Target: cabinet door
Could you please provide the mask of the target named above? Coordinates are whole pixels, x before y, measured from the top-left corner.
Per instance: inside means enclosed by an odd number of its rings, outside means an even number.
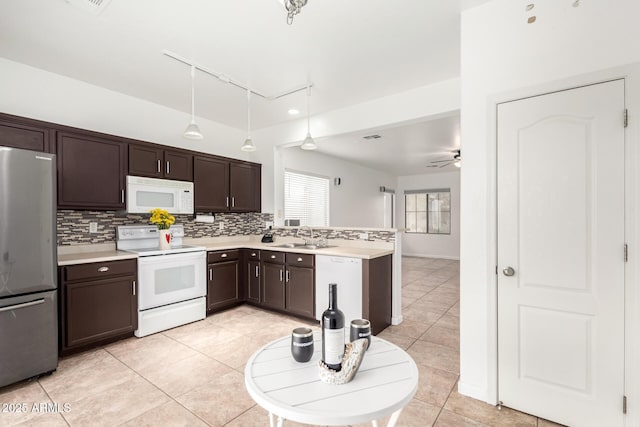
[[[215,212],[224,212],[229,210],[229,162],[223,160],[210,157],[200,156],[196,156],[194,160],[194,177],[195,207],[196,211]]]
[[[247,300],[256,303],[261,303],[260,286],[260,262],[250,260],[247,264]]]
[[[1,116],[0,121],[0,145],[10,147],[30,150],[44,152],[51,152],[50,135],[53,130],[33,124],[34,125],[18,122],[14,122]]]
[[[164,169],[163,160],[163,152],[162,150],[149,145],[141,145],[129,144],[129,163],[128,170],[130,175],[157,178],[162,178]]]
[[[260,165],[254,165],[230,162],[230,185],[231,211],[238,212],[260,212],[261,208],[261,169]]]
[[[228,306],[238,302],[239,300],[239,291],[238,268],[239,264],[237,260],[234,261],[224,262],[209,265],[208,280],[207,307],[209,311]]]
[[[58,207],[63,208],[94,209],[112,209],[116,210],[125,208],[125,187],[127,156],[127,144],[119,141],[93,137],[89,135],[61,132],[57,136],[56,144],[58,183]]]
[[[164,150],[164,177],[167,179],[187,181],[191,182],[193,179],[193,156],[185,152],[172,150]]]
[[[314,269],[305,267],[287,266],[286,275],[286,308],[289,312],[310,318],[315,318],[315,297],[314,274]]]
[[[284,274],[284,266],[279,264],[263,263],[262,266],[262,303],[267,306],[274,308],[281,309],[285,309],[285,297]]]
[[[66,340],[65,347],[79,346],[96,342],[115,336],[131,333],[137,328],[137,301],[134,290],[135,284],[133,277],[120,277],[65,285]]]

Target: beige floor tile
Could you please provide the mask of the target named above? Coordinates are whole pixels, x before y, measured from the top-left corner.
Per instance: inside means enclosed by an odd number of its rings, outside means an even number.
[[[252,355],[263,346],[273,340],[259,335],[253,336],[241,336],[225,342],[224,345],[213,345],[202,349],[203,353],[235,369],[243,372],[244,368],[248,359]]]
[[[397,422],[396,426],[409,427],[427,427],[432,426],[436,419],[440,410],[440,408],[418,400],[412,399],[403,409]],[[386,417],[382,420],[378,420],[378,425],[382,426],[386,426],[390,417]],[[355,424],[353,427],[371,427],[371,423]]]
[[[54,404],[37,381],[24,381],[7,387],[0,388],[0,412],[0,426],[29,425],[50,425],[55,426],[62,425],[66,425],[61,415],[57,412],[47,412],[47,407],[51,410],[56,409],[53,405],[49,407],[45,405]],[[61,412],[64,408],[62,402],[54,402],[58,404],[58,408]]]
[[[414,281],[404,286],[403,285],[402,291],[404,294],[405,290],[407,290],[427,293],[435,289],[435,288],[439,286],[435,284],[426,284],[420,283],[416,281]]]
[[[484,424],[497,427],[537,427],[537,418],[533,416],[526,414],[504,407],[500,409],[487,403],[464,396],[454,390],[450,395],[444,407],[446,409],[457,414]]]
[[[71,426],[112,426],[124,423],[154,408],[169,402],[169,397],[140,376],[126,382],[110,388],[99,393],[90,395],[71,404],[71,410],[63,415]]]
[[[122,426],[127,427],[146,427],[166,426],[177,427],[204,426],[208,425],[175,401],[171,401],[163,405],[152,409],[134,418]]]
[[[384,330],[393,334],[400,335],[412,338],[418,338],[424,334],[431,326],[431,324],[419,322],[411,320],[405,320],[399,325],[391,325]]]
[[[435,326],[449,329],[453,331],[457,336],[459,329],[459,321],[460,323],[459,317],[446,313],[436,322]]]
[[[409,306],[417,301],[417,298],[415,298],[405,297],[403,294],[402,299],[402,307],[405,308]]]
[[[440,326],[440,321],[439,321],[417,339],[424,341],[428,341],[433,343],[442,345],[453,348],[459,350],[460,345],[459,332],[450,328]]]
[[[417,290],[411,289],[403,289],[402,292],[402,296],[405,297],[416,299],[420,298],[426,295],[426,291]]]
[[[154,366],[148,365],[138,371],[143,377],[172,397],[176,397],[205,384],[213,380],[217,377],[229,372],[233,369],[218,361],[197,352],[195,355],[176,362],[167,360],[167,361]]]
[[[212,346],[220,346],[229,341],[242,336],[241,334],[234,332],[228,330],[222,326],[217,325],[205,324],[205,327],[192,330],[177,328],[170,331],[164,332],[164,334],[177,341],[191,348],[199,351]]]
[[[490,427],[477,421],[472,420],[444,409],[443,409],[440,414],[434,426],[435,427]]]
[[[392,343],[405,350],[411,346],[416,340],[416,339],[395,334],[391,333],[385,330],[377,335],[377,337],[384,339]]]
[[[455,316],[460,317],[460,303],[458,302],[451,307],[447,313]]]
[[[450,393],[457,383],[458,375],[453,373],[420,364],[417,364],[419,372],[419,382],[417,391],[415,397],[417,399],[436,406],[442,407],[446,401]]]
[[[243,375],[235,371],[219,377],[213,381],[205,385],[195,389],[177,398],[178,402],[209,424],[213,426],[219,426],[223,425],[237,417],[256,404],[248,394],[245,389]]]
[[[134,370],[140,370],[150,366],[156,366],[163,364],[176,362],[196,355],[198,352],[188,347],[161,333],[156,334],[140,338],[135,337],[109,345],[104,349],[123,363]]]
[[[58,370],[50,376],[41,378],[39,381],[43,388],[54,401],[62,403],[78,401],[88,396],[100,393],[108,389],[130,381],[137,377],[136,373],[102,348],[65,359],[61,359]]]
[[[410,320],[423,323],[432,324],[438,321],[442,317],[445,312],[441,311],[432,311],[422,308],[418,303],[403,309],[403,319]]]
[[[231,422],[225,425],[225,427],[238,427],[261,426],[269,426],[269,413],[258,405],[256,405],[250,409],[231,421]],[[284,420],[284,427],[320,427],[306,424],[302,424],[288,420]]]
[[[459,355],[457,350],[437,344],[417,340],[407,351],[416,362],[416,363],[447,371],[455,374],[459,374]]]

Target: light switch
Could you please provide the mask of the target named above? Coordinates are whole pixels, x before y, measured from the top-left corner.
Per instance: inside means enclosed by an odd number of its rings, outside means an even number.
[[[98,223],[96,222],[90,222],[89,225],[89,233],[97,233],[98,231]]]
[[[222,231],[224,230],[224,222],[220,221],[222,222],[219,222],[219,230]]]

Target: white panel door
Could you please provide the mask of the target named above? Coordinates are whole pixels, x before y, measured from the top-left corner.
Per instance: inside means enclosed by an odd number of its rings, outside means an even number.
[[[567,425],[584,427],[623,426],[624,358],[624,80],[609,82],[501,104],[498,108],[498,351],[499,399],[507,406]]]

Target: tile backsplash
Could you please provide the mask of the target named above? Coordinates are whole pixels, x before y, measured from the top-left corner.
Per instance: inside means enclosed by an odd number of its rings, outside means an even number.
[[[99,243],[115,243],[117,226],[124,225],[149,224],[149,214],[129,214],[118,211],[90,211],[58,210],[57,215],[57,242],[58,246],[67,245],[75,245]],[[184,225],[185,236],[193,238],[244,235],[255,235],[264,233],[265,221],[273,221],[273,214],[251,213],[217,213],[213,224],[196,222],[191,215],[176,215],[176,222]],[[97,233],[89,233],[89,222],[97,222]],[[223,230],[219,229],[222,222]]]
[[[317,227],[319,228],[313,228],[315,237],[321,236],[328,239],[360,240],[360,235],[364,233],[368,235],[367,241],[395,242],[395,231],[379,230],[349,229],[345,228]],[[295,237],[298,232],[297,228],[285,227],[274,227],[273,232],[275,236],[291,237]],[[309,237],[309,230],[305,226],[300,233],[300,237]]]

